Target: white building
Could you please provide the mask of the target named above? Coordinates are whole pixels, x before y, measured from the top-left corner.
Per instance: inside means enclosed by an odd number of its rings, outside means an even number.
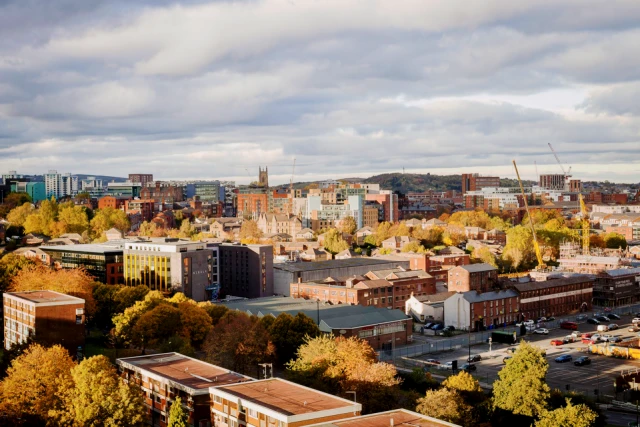
[[[443,292],[431,295],[414,296],[413,294],[405,302],[405,314],[413,317],[416,322],[424,323],[430,321],[444,321],[444,301],[456,293],[452,291],[450,292]]]
[[[72,196],[78,193],[78,176],[72,176],[70,173],[60,174],[55,170],[50,170],[44,176],[46,198],[48,199],[53,196],[57,199],[68,196]]]
[[[640,213],[640,205],[592,205],[592,213],[599,213],[597,212],[608,214],[615,214],[636,213]]]
[[[348,196],[346,203],[342,204],[322,204],[322,196],[314,195],[308,195],[306,199],[306,211],[303,217],[303,227],[314,229],[313,225],[313,221],[328,222],[334,222],[342,219],[348,216],[352,216],[355,220],[358,228],[362,228],[364,219],[364,197],[358,195]]]

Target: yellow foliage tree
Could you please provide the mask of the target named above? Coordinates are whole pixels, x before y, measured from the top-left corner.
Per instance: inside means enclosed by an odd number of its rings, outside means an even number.
[[[470,419],[472,407],[466,404],[460,394],[457,391],[444,387],[438,390],[427,390],[425,397],[418,400],[418,404],[416,408],[416,412],[442,420],[456,424],[464,425],[468,425]]]
[[[25,203],[22,205],[17,207],[10,211],[7,215],[7,221],[11,223],[12,226],[23,227],[25,223],[28,216],[34,212],[33,204],[29,203]]]

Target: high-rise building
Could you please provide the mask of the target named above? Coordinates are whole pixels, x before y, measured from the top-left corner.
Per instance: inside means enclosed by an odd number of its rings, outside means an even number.
[[[239,297],[254,298],[266,297],[274,295],[273,284],[273,245],[214,244],[209,248],[215,248],[219,251],[220,285],[221,295],[230,295]]]
[[[70,173],[60,174],[55,170],[49,170],[47,174],[44,175],[45,188],[46,198],[55,197],[56,199],[77,194],[78,190],[78,176],[72,176]]]
[[[143,186],[147,186],[147,183],[153,182],[153,174],[129,174],[128,180],[135,183],[139,183]]]
[[[541,174],[539,178],[539,186],[545,189],[560,190],[567,190],[566,185],[566,178],[564,174]]]
[[[220,202],[221,186],[220,181],[198,181],[186,184],[186,195],[188,199],[193,199],[194,197],[198,197],[200,201],[214,204]]]
[[[476,173],[475,173],[473,174],[462,174],[462,192],[463,194],[469,191],[474,191],[479,190],[486,187],[490,187],[495,188],[500,187],[500,177],[482,176]]]

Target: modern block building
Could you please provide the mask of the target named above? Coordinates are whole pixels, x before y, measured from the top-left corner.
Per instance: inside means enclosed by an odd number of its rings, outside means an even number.
[[[487,292],[493,289],[497,284],[498,277],[497,273],[497,269],[489,264],[483,263],[479,264],[473,264],[456,266],[448,270],[448,291],[465,292],[473,290],[480,292]]]
[[[31,334],[37,342],[47,346],[58,344],[63,346],[72,354],[76,354],[77,348],[85,344],[85,303],[84,299],[48,290],[36,290],[23,292],[8,292],[3,294],[4,336],[5,349],[9,349],[14,344],[24,342]]]
[[[349,258],[351,259],[334,260],[315,262],[279,263],[273,265],[274,289],[275,294],[288,296],[290,291],[290,283],[296,283],[299,281],[304,282],[318,280],[323,280],[329,277],[345,277],[365,274],[370,271],[375,270],[393,269],[400,267],[404,268],[405,270],[409,268],[409,260],[403,260],[395,259],[391,260],[372,258]]]
[[[46,187],[44,182],[13,182],[11,185],[11,191],[18,193],[25,193],[29,195],[33,203],[37,203],[38,202],[46,199]]]
[[[55,197],[57,199],[67,196],[72,196],[76,194],[78,190],[78,176],[72,176],[70,173],[60,174],[55,170],[49,170],[47,174],[44,174],[45,192],[46,199],[47,198]]]
[[[611,307],[617,307],[623,305],[629,305],[640,301],[640,268],[607,270],[597,274],[593,289],[593,304],[598,306]]]
[[[263,426],[298,427],[324,422],[349,418],[360,414],[362,405],[353,401],[331,395],[279,378],[271,378],[262,380],[210,387],[209,391],[211,395],[211,409],[214,425],[230,427],[239,425],[257,427]]]
[[[103,209],[108,207],[114,209],[118,210],[123,209],[127,201],[132,199],[131,197],[125,196],[103,196],[98,201],[98,209]]]
[[[561,278],[538,282],[519,283],[511,285],[520,295],[520,311],[525,319],[534,319],[543,316],[557,316],[575,312],[590,311],[592,306],[594,279],[586,275],[577,275],[566,278]]]
[[[129,174],[128,179],[130,182],[143,184],[142,185],[142,186],[146,186],[148,182],[149,183],[153,182],[153,174]]]
[[[57,268],[72,269],[81,267],[87,270],[97,281],[107,284],[124,284],[123,267],[123,245],[83,244],[75,244],[73,245],[47,246],[42,246],[39,248],[50,256],[52,264]]]
[[[479,190],[486,187],[500,187],[500,177],[482,176],[476,173],[471,174],[462,174],[462,194],[464,195],[466,192]]]
[[[215,244],[209,245],[209,247],[216,248],[219,253],[219,265],[220,271],[219,280],[221,296],[227,295],[240,297],[255,298],[270,296],[274,295],[273,264],[273,245]]]
[[[111,182],[107,183],[107,188],[106,195],[115,196],[122,196],[132,198],[140,197],[141,184],[137,182],[126,181],[124,182]]]
[[[191,183],[186,184],[186,194],[187,198],[192,199],[196,197],[203,202],[207,202],[212,204],[216,204],[221,201],[224,201],[224,197],[220,199],[221,191],[221,186],[220,181],[198,181]],[[224,196],[224,190],[222,187],[222,193]]]
[[[183,406],[188,415],[188,424],[195,427],[211,427],[211,418],[210,387],[253,381],[251,378],[205,362],[176,353],[158,354],[117,359],[116,363],[123,380],[140,387],[144,395],[144,402],[148,412],[147,421],[149,425],[160,427],[167,427],[170,409],[176,398],[180,397]]]
[[[184,293],[188,297],[198,301],[211,300],[211,291],[219,281],[218,270],[218,249],[214,247],[207,247],[207,243],[174,238],[160,238],[142,242],[127,242],[123,251],[124,259],[124,281],[127,286],[147,285],[150,289],[168,293],[174,290]]]

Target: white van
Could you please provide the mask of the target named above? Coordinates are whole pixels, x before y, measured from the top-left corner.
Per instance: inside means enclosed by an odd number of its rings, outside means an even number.
[[[597,331],[600,332],[607,332],[609,329],[607,325],[598,325],[597,327]]]

